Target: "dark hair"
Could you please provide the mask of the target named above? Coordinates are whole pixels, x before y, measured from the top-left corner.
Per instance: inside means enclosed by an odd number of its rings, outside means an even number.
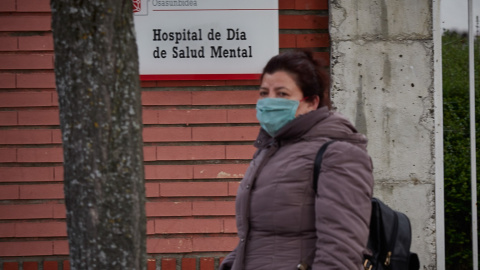
[[[302,91],[304,97],[307,98],[315,96],[319,96],[320,101],[318,107],[327,106],[331,110],[331,105],[329,93],[328,76],[324,69],[318,60],[314,59],[312,51],[302,50],[289,50],[271,58],[264,68],[261,76],[261,80],[265,74],[272,74],[278,71],[284,71],[288,73],[292,76],[296,83]]]

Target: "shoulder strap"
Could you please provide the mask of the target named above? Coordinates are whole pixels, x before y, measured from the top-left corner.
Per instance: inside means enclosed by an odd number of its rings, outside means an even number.
[[[315,158],[314,169],[313,174],[314,172],[313,179],[313,188],[316,194],[317,190],[318,184],[318,179],[321,168],[321,164],[323,159],[323,155],[327,148],[331,143],[335,142],[335,140],[334,140],[324,143],[317,153],[316,157]]]

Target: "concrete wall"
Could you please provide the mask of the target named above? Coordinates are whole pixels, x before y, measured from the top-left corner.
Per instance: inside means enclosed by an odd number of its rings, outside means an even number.
[[[437,269],[436,264],[435,165],[435,111],[433,14],[431,6],[439,4],[430,0],[330,0],[331,63],[332,79],[332,94],[334,105],[354,123],[360,131],[369,137],[369,151],[373,159],[376,179],[374,195],[380,198],[393,208],[406,213],[411,219],[413,234],[412,251],[419,253],[422,269]]]

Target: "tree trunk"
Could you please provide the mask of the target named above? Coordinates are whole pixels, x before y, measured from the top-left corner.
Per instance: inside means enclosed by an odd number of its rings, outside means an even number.
[[[59,98],[60,116],[64,154],[64,186],[71,269],[146,269],[145,235],[146,230],[141,111],[141,99],[139,83],[137,45],[135,41],[131,0],[51,0],[52,23],[55,51],[55,66],[56,84]]]

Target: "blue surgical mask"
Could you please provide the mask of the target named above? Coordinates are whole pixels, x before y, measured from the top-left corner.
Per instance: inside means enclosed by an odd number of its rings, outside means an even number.
[[[297,109],[299,105],[299,101],[282,98],[262,98],[257,101],[256,109],[257,113],[256,116],[259,121],[262,128],[269,134],[273,137],[281,128],[294,119]]]

